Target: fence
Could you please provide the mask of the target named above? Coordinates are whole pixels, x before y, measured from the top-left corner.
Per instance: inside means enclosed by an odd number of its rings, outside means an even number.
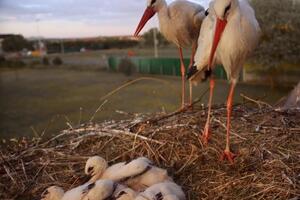
[[[131,57],[126,59],[130,59],[134,66],[137,73],[146,74],[162,75],[181,76],[180,67],[180,60],[176,58],[159,58],[139,57]],[[109,69],[112,71],[119,71],[119,65],[124,57],[109,57],[108,61],[109,65]],[[214,70],[214,75],[219,79],[227,79],[226,73],[224,70],[222,66],[216,66]],[[186,68],[188,67],[189,63],[189,59],[184,59],[184,61]]]

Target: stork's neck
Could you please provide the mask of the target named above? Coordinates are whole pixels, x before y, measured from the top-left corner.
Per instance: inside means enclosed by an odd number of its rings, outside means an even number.
[[[155,5],[155,10],[159,13],[160,10],[164,8],[167,8],[167,4],[165,0],[157,0],[156,7]]]
[[[169,20],[170,20],[170,17],[168,11],[168,6],[165,0],[161,0],[159,4],[156,9],[157,9],[157,10],[159,21],[160,24],[164,24],[165,23]]]

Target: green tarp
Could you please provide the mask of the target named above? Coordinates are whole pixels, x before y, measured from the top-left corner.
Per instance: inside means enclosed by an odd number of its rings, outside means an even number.
[[[146,74],[166,75],[181,76],[180,64],[180,60],[176,58],[157,58],[135,57],[109,57],[109,69],[112,71],[119,71],[118,67],[122,60],[123,59],[130,59],[134,68],[137,73]],[[222,66],[217,66],[214,71],[215,76],[220,79],[227,79],[226,74]],[[184,59],[184,62],[187,69],[189,64],[189,59]]]

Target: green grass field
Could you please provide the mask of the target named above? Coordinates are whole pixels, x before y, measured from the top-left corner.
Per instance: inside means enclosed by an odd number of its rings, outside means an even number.
[[[86,71],[59,69],[24,69],[20,70],[0,70],[0,137],[30,136],[35,133],[40,134],[45,130],[47,135],[56,134],[62,129],[67,127],[66,122],[69,122],[72,126],[76,126],[81,122],[89,121],[96,110],[103,101],[100,98],[124,83],[139,77],[138,75],[128,77],[122,74],[97,71]],[[120,91],[109,98],[107,102],[95,117],[95,121],[101,121],[114,119],[116,120],[126,118],[127,116],[114,111],[119,110],[131,113],[140,112],[145,113],[166,110],[167,112],[175,110],[179,107],[180,93],[180,77],[173,77],[157,76],[154,77],[165,81],[142,81],[134,84]],[[273,90],[266,86],[262,86],[243,84],[239,84],[237,90],[235,98],[237,102],[243,102],[239,94],[243,93],[251,97],[263,99],[271,103],[276,101],[282,96],[287,93],[287,89],[279,89]],[[217,85],[214,100],[215,103],[224,103],[226,99],[228,89],[228,85],[226,81],[219,81]],[[194,88],[195,98],[201,96],[208,88],[208,83],[204,83]],[[203,103],[208,99],[205,96]]]

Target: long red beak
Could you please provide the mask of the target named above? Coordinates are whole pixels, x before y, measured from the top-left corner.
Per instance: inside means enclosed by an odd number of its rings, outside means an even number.
[[[149,20],[153,17],[156,12],[152,7],[147,7],[140,21],[134,34],[135,37],[138,36],[138,35],[148,21]]]
[[[218,18],[217,17],[216,27],[213,41],[213,45],[211,51],[209,61],[209,66],[207,66],[211,69],[215,53],[215,52],[217,48],[223,32],[227,24],[227,20],[222,20]]]

